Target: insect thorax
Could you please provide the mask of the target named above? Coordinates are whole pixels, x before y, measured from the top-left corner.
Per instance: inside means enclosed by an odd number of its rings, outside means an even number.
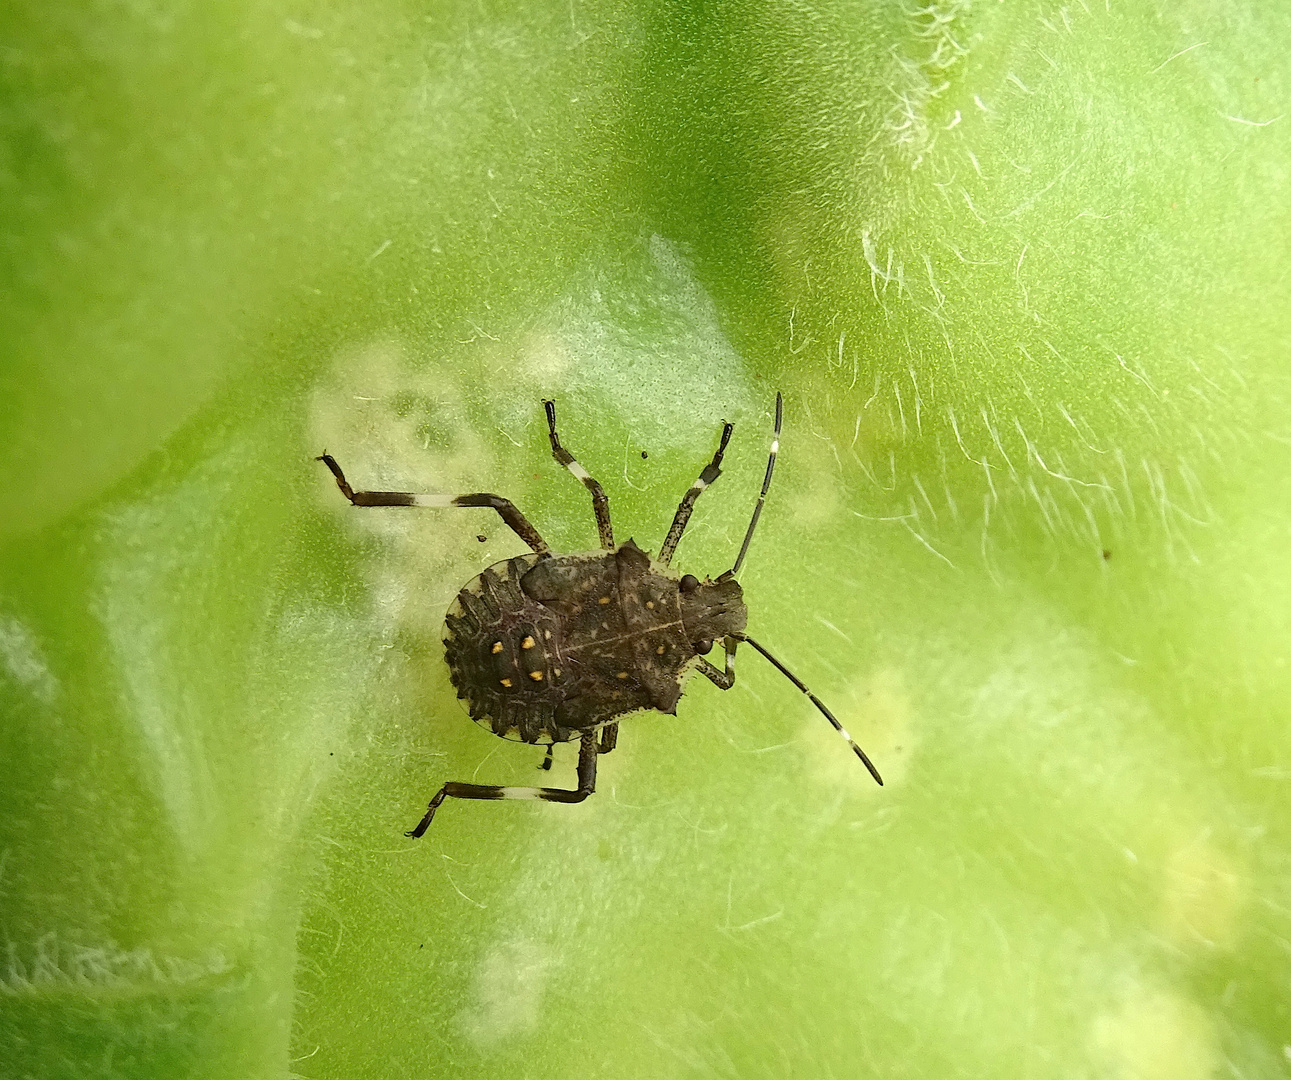
[[[654,563],[630,540],[613,551],[549,557],[527,554],[493,565],[463,587],[446,615],[445,648],[452,681],[473,718],[499,736],[530,743],[569,741],[624,714],[646,708],[674,714],[685,672],[695,655],[690,634],[700,616],[727,632],[743,630],[746,614],[736,582],[707,584],[686,597],[679,592],[679,577]],[[712,603],[721,611],[714,622]]]

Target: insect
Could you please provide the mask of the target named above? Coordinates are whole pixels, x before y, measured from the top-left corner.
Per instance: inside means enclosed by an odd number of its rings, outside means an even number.
[[[645,709],[675,715],[684,675],[695,669],[723,691],[735,685],[734,660],[739,643],[749,644],[812,700],[881,786],[880,772],[825,705],[775,657],[746,633],[747,611],[738,577],[762,511],[775,468],[783,415],[782,397],[777,393],[774,436],[761,490],[734,566],[714,580],[674,572],[669,565],[699,496],[716,480],[734,425],[724,422],[716,454],[683,497],[657,557],[652,558],[631,540],[616,546],[605,490],[558,440],[554,401],[544,401],[552,455],[590,490],[601,550],[573,555],[555,555],[531,523],[509,500],[492,493],[449,495],[354,490],[331,454],[320,455],[345,497],[356,507],[487,507],[493,509],[532,551],[490,566],[461,589],[446,614],[444,644],[452,682],[474,719],[500,737],[547,746],[542,768],[550,770],[553,744],[578,740],[577,787],[570,789],[446,782],[433,797],[421,822],[405,835],[422,837],[444,799],[519,799],[578,804],[594,792],[598,756],[614,750],[621,716]],[[704,659],[719,639],[725,651],[724,670]]]

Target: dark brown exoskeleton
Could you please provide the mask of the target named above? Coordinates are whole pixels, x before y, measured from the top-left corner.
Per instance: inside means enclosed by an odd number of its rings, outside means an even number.
[[[489,492],[457,496],[353,490],[333,456],[321,455],[345,497],[358,507],[491,507],[533,551],[490,566],[461,589],[446,615],[445,649],[452,682],[475,720],[502,737],[548,747],[542,768],[550,769],[553,744],[580,741],[576,788],[514,787],[448,782],[435,794],[423,819],[407,836],[421,837],[444,799],[521,799],[579,803],[595,790],[596,758],[616,745],[619,717],[643,709],[675,714],[685,674],[696,669],[722,690],[734,685],[734,658],[739,642],[750,644],[805,693],[848,743],[879,784],[883,782],[875,766],[822,702],[766,649],[744,633],[748,615],[737,576],[762,510],[775,467],[782,421],[782,397],[777,393],[774,437],[760,494],[734,566],[714,580],[678,575],[668,567],[700,494],[717,479],[733,425],[724,422],[717,452],[681,501],[658,556],[653,559],[632,541],[615,545],[608,500],[601,486],[558,441],[554,402],[544,401],[553,456],[590,490],[602,551],[554,556],[538,532],[510,501]],[[722,671],[704,659],[718,639],[724,644],[725,667]]]

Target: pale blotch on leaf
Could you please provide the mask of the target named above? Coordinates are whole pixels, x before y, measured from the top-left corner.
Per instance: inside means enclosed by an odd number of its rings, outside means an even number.
[[[826,704],[878,768],[888,789],[904,778],[913,736],[914,709],[899,670],[890,667],[881,669],[847,687],[835,689],[824,683],[818,685],[808,684]],[[801,738],[806,747],[812,784],[831,790],[863,791],[872,794],[880,791],[864,766],[826,720],[806,699],[803,699]]]
[[[545,329],[537,329],[522,339],[518,353],[515,358],[516,373],[522,385],[537,387],[560,385],[575,361],[568,343],[557,334]],[[527,404],[536,405],[540,395],[534,393],[525,398]]]
[[[507,1039],[528,1034],[537,1029],[540,1020],[542,999],[555,961],[550,948],[532,942],[515,941],[498,944],[483,957],[475,974],[473,985],[473,1004],[458,1015],[458,1022],[465,1035],[479,1047],[487,1047]]]
[[[58,693],[58,683],[45,661],[35,637],[18,619],[3,614],[0,618],[0,669],[43,704],[49,704]]]
[[[1215,1073],[1219,1060],[1214,1024],[1210,1016],[1196,1004],[1180,995],[1169,991],[1136,987],[1127,994],[1120,1006],[1095,1019],[1093,1033],[1094,1053],[1107,1067],[1104,1075],[1110,1080],[1209,1080]]]
[[[792,543],[791,536],[817,533],[840,519],[840,515],[849,510],[846,493],[838,481],[833,445],[811,437],[808,430],[809,418],[801,414],[794,417],[795,429],[789,437],[782,437],[775,485],[771,499],[782,504],[775,512],[780,521],[782,544]],[[768,559],[786,552],[773,550],[761,552]],[[790,522],[795,533],[791,533],[784,527]]]
[[[497,468],[491,443],[503,435],[473,416],[468,394],[447,367],[429,369],[399,341],[381,339],[338,349],[330,378],[320,383],[311,395],[308,443],[302,446],[301,464],[314,472],[320,504],[330,508],[345,527],[379,542],[381,555],[361,564],[371,592],[376,631],[388,636],[396,626],[434,640],[441,633],[443,610],[460,582],[471,575],[469,555],[482,528],[491,526],[497,517],[486,510],[354,510],[339,493],[331,476],[313,458],[325,449],[334,454],[355,489],[406,491],[449,494],[495,489],[517,495]]]
[[[1246,878],[1227,855],[1203,835],[1175,848],[1169,855],[1164,872],[1160,918],[1165,936],[1177,947],[1231,948],[1240,931],[1239,920],[1248,889]]]

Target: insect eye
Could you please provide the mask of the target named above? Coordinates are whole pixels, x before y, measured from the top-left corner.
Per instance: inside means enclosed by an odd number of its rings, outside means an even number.
[[[680,585],[680,592],[687,593],[695,591],[699,585],[698,579],[694,575],[688,574],[681,578]]]
[[[712,640],[704,640],[699,642],[694,643],[693,647],[696,654],[705,655],[711,651],[713,644]]]

